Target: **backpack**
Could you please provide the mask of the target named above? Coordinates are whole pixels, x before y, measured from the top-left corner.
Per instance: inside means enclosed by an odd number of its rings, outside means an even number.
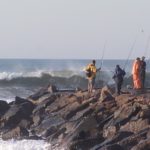
[[[92,76],[92,72],[90,67],[89,69],[86,69],[86,75],[87,77],[91,77]]]

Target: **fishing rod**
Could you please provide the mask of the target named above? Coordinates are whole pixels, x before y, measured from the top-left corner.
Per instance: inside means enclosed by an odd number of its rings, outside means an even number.
[[[149,35],[145,48],[144,56],[146,56],[149,48],[150,38],[150,37]]]
[[[123,70],[125,70],[127,65],[129,61],[129,59],[134,49],[138,36],[138,34],[135,38],[135,39],[132,45],[131,46],[129,53],[124,65]]]
[[[101,69],[103,65],[104,53],[105,55],[106,45],[107,41],[105,41],[102,53],[101,62],[100,67]]]
[[[131,55],[132,54],[136,43],[139,36],[139,33],[144,33],[144,32],[143,28],[136,36],[134,41],[132,45],[131,44],[131,49],[130,50],[127,58],[125,62],[125,64],[123,68],[123,70],[125,70],[127,65],[129,61],[129,59]]]
[[[102,52],[101,63],[99,68],[98,69],[98,73],[99,71],[98,75],[98,79],[100,82],[100,70],[102,69],[104,56],[106,48],[106,42],[105,40],[104,46]]]

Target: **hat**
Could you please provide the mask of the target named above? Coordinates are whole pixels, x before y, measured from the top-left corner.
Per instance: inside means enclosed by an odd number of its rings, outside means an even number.
[[[97,63],[96,62],[96,60],[92,60],[93,64]]]

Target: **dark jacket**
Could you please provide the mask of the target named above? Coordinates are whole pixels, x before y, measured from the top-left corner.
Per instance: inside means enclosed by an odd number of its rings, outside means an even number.
[[[146,62],[145,61],[141,61],[141,69],[140,73],[143,74],[145,74],[146,70]]]
[[[124,70],[123,70],[117,65],[115,69],[115,72],[113,78],[116,82],[122,82],[123,80],[123,78],[125,75],[126,74]]]

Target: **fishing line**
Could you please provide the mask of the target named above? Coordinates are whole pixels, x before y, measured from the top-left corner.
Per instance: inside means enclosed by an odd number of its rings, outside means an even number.
[[[125,64],[123,68],[125,70],[127,65],[129,61],[129,59],[132,54],[136,43],[139,36],[139,33],[138,33],[135,38],[133,44],[132,44],[127,58],[125,62]],[[140,33],[143,33],[144,31],[142,29]]]
[[[107,41],[105,41],[102,53],[101,61],[100,68],[102,68],[103,64],[104,56],[106,48]]]
[[[144,56],[146,56],[149,48],[150,38],[150,37],[149,35],[145,48]]]

